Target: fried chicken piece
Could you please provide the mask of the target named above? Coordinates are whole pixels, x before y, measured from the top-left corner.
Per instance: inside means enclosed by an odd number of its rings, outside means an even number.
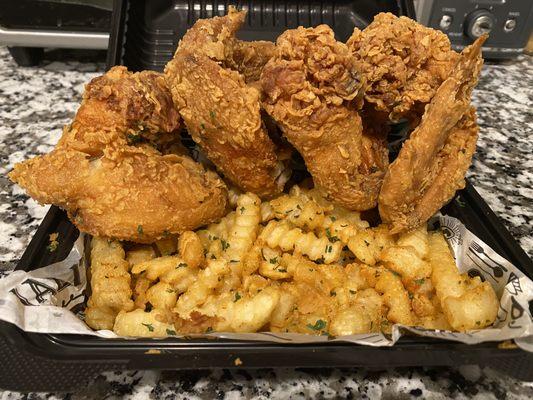
[[[365,210],[375,207],[384,171],[388,163],[385,142],[368,129],[363,135],[363,125],[358,113],[362,83],[355,61],[345,44],[335,41],[333,31],[326,24],[313,28],[299,28],[285,31],[277,40],[275,56],[264,66],[261,82],[265,97],[263,107],[278,124],[286,138],[302,155],[316,185],[337,203],[351,210]]]
[[[481,48],[487,36],[483,36],[463,51],[449,78],[444,81],[427,107],[420,124],[412,133],[410,137],[403,145],[397,158],[390,166],[385,176],[379,197],[379,211],[383,221],[391,224],[393,233],[415,229],[424,223],[449,200],[453,197],[456,191],[464,187],[464,177],[475,149],[478,129],[475,119],[475,110],[470,104],[471,93],[477,82],[482,65]]]
[[[155,150],[148,147],[121,146],[114,144],[103,149],[103,157],[95,158],[89,154],[75,150],[59,148],[46,155],[17,164],[9,177],[28,191],[31,196],[39,202],[56,204],[67,211],[70,218],[81,231],[100,237],[107,237],[144,243],[150,243],[169,234],[180,233],[214,221],[224,215],[227,199],[225,184],[212,172],[206,172],[202,166],[188,157],[173,155],[161,155]]]
[[[150,71],[132,73],[122,66],[112,67],[106,74],[95,78],[86,86],[82,103],[72,123],[65,128],[63,136],[58,144],[59,148],[63,146],[85,152],[92,155],[98,156],[106,145],[115,142],[119,138],[125,138],[130,144],[134,144],[145,141],[155,146],[168,146],[172,143],[179,142],[180,117],[178,111],[174,106],[171,94],[166,84],[163,74]]]
[[[362,31],[356,28],[347,44],[360,64],[363,76],[366,78],[368,86],[365,95],[365,101],[372,104],[377,111],[384,111],[390,115],[390,119],[396,121],[404,117],[411,118],[410,113],[417,115],[435,94],[437,89],[450,73],[458,58],[458,54],[451,49],[449,40],[444,33],[424,26],[406,17],[397,17],[390,13],[380,13],[374,17],[374,21]]]
[[[276,147],[268,135],[261,118],[260,107],[260,93],[257,88],[246,84],[243,75],[225,66],[234,63],[232,55],[236,32],[244,21],[245,12],[238,12],[231,8],[227,16],[197,21],[182,39],[174,57],[166,66],[165,73],[175,102],[192,138],[200,146],[207,156],[230,181],[244,191],[250,191],[262,197],[271,197],[281,192],[287,178],[284,173],[284,164],[277,158]]]
[[[227,202],[227,190],[220,178],[189,158],[179,140],[179,117],[163,76],[152,72],[131,73],[122,67],[115,67],[103,76],[93,79],[87,86],[83,102],[72,124],[66,127],[63,135],[55,150],[48,154],[17,164],[9,176],[39,202],[55,204],[65,209],[73,222],[80,230],[98,236],[141,242],[152,242],[168,234],[178,233],[204,225],[224,215]]]
[[[275,45],[273,42],[265,41],[243,41],[236,39],[231,47],[231,57],[226,60],[226,64],[232,69],[241,73],[244,78],[246,83],[251,83],[259,81],[264,65],[273,57],[275,50]]]

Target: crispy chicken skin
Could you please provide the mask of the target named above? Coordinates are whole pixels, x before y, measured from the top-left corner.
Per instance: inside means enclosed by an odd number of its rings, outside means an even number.
[[[203,149],[207,156],[230,181],[241,189],[255,193],[262,197],[270,197],[280,193],[284,185],[283,164],[277,157],[275,145],[269,137],[261,118],[260,105],[260,93],[255,86],[245,84],[245,76],[227,66],[234,62],[232,57],[236,32],[244,21],[245,13],[231,8],[227,16],[197,21],[182,39],[174,57],[167,65],[165,72],[174,100],[192,138]],[[253,62],[243,61],[242,65],[252,66]],[[255,72],[250,72],[248,76],[257,75],[256,67],[252,67]],[[240,49],[244,48],[241,42]]]
[[[354,59],[346,46],[334,39],[333,31],[326,24],[313,28],[299,28],[285,31],[277,40],[275,56],[264,66],[261,82],[264,93],[264,108],[280,127],[284,135],[302,155],[316,185],[334,201],[350,210],[365,210],[375,207],[384,171],[388,163],[384,137],[378,138],[370,129],[363,134],[363,126],[358,111],[363,84]]]
[[[275,50],[275,45],[273,42],[265,41],[243,41],[236,39],[231,48],[231,57],[227,59],[226,64],[231,68],[241,73],[247,83],[252,83],[258,81],[265,64],[273,57]]]
[[[9,176],[39,202],[55,204],[65,209],[79,230],[98,236],[142,242],[151,242],[166,235],[192,229],[211,222],[224,215],[227,203],[227,188],[215,173],[205,171],[203,167],[188,157],[175,154],[163,155],[156,147],[181,151],[178,142],[171,144],[179,138],[179,117],[162,75],[150,72],[133,74],[121,67],[115,67],[102,77],[96,78],[87,85],[83,102],[72,124],[66,127],[63,135],[55,150],[48,154],[15,165]]]
[[[67,210],[70,218],[80,230],[98,236],[149,243],[172,233],[177,233],[192,229],[215,220],[225,213],[226,189],[222,181],[212,172],[206,172],[202,166],[188,157],[173,155],[161,155],[151,148],[112,145],[104,149],[104,156],[93,159],[89,154],[79,151],[59,148],[46,155],[17,164],[9,177],[27,190],[32,197],[42,203],[53,203]]]
[[[412,133],[410,137],[403,145],[397,158],[390,166],[385,176],[379,197],[379,211],[383,221],[391,224],[393,233],[415,229],[424,223],[448,201],[452,198],[456,191],[464,187],[464,177],[475,149],[478,129],[475,119],[475,110],[470,104],[471,93],[477,82],[482,65],[481,47],[487,36],[483,36],[461,53],[459,60],[448,79],[444,81],[427,107],[420,124]]]
[[[389,13],[381,13],[376,15],[373,22],[362,31],[356,28],[347,44],[360,64],[362,73],[368,84],[365,94],[365,101],[373,105],[376,110],[388,113],[391,120],[398,120],[404,117],[415,118],[423,112],[423,106],[430,102],[437,89],[450,73],[458,58],[458,54],[451,49],[449,40],[444,33],[425,27],[406,17],[397,17]]]
[[[173,103],[172,97],[163,75],[157,72],[147,71],[132,73],[122,66],[112,67],[106,74],[95,78],[86,86],[82,103],[72,123],[65,128],[63,136],[58,143],[59,148],[64,146],[82,151],[94,155],[99,155],[105,146],[116,141],[118,137],[125,138],[131,143],[146,141],[156,146],[162,146],[179,140],[180,116]]]

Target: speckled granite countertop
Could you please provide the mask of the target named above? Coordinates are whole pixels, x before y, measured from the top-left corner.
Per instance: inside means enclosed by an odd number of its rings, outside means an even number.
[[[98,377],[93,384],[72,395],[32,394],[31,399],[169,398],[319,398],[418,398],[435,399],[455,398],[504,399],[533,399],[533,385],[508,378],[490,369],[472,366],[457,368],[404,368],[375,372],[334,369],[324,370],[282,369],[277,370],[190,372],[145,372],[107,373]],[[8,181],[6,174],[16,162],[51,150],[61,134],[61,127],[69,121],[77,108],[85,82],[104,70],[103,63],[45,61],[37,68],[18,68],[5,49],[0,48],[0,271],[11,271],[48,208],[36,204]],[[522,56],[518,60],[501,63],[486,63],[473,101],[477,105],[481,132],[477,153],[469,174],[477,189],[531,257],[533,253],[532,219],[533,215],[533,147],[529,136],[533,131],[533,57]],[[14,392],[0,392],[1,399],[29,398]]]

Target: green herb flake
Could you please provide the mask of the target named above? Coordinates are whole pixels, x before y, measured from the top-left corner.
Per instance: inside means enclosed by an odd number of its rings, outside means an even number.
[[[395,271],[391,270],[391,271],[393,274],[394,275],[400,278],[403,276],[399,273]]]
[[[339,239],[337,236],[333,236],[331,233],[330,228],[326,228],[325,232],[328,239],[331,243],[334,243],[340,240]]]
[[[172,330],[167,328],[166,331],[167,335],[176,335],[176,331]]]
[[[174,290],[171,288],[167,288],[166,291],[168,293],[174,293]]]
[[[411,293],[408,293],[409,298],[411,301],[414,297],[415,296]]]
[[[276,269],[277,271],[282,273],[286,273],[288,271],[285,269]]]
[[[179,263],[176,268],[176,269],[180,268],[184,268],[188,266],[188,265],[189,264],[185,263],[181,262],[183,263]]]
[[[216,256],[214,254],[211,254],[210,259],[214,259],[212,260],[216,259]]]
[[[202,122],[200,125],[200,126],[202,130],[205,130],[205,126]]]
[[[416,279],[415,282],[417,285],[423,285],[425,282],[425,278],[419,278],[421,279]]]
[[[332,222],[335,222],[337,218],[335,216],[331,216],[329,217]]]
[[[356,294],[356,291],[354,290],[350,290],[352,289],[349,290],[350,294]]]
[[[127,137],[127,141],[129,145],[135,144],[140,142],[142,138],[140,135],[136,134],[128,134]]]
[[[212,120],[214,120],[216,115],[214,111],[212,109],[209,113],[210,116]]]
[[[226,241],[223,239],[221,239],[222,249],[224,251],[230,247],[230,244]]]
[[[481,322],[480,321],[476,321],[476,325],[479,326],[481,325]]]
[[[333,290],[330,291],[330,296],[333,297],[335,297],[336,296],[336,292]]]
[[[318,319],[315,323],[314,325],[308,324],[307,325],[308,328],[315,331],[319,331],[323,330],[326,326],[326,322],[320,319]]]
[[[241,214],[243,214],[245,210],[245,207],[243,206],[239,208],[241,209],[240,210]]]
[[[277,264],[278,262],[278,258],[276,257],[269,259],[269,263],[272,264]]]
[[[148,331],[153,332],[154,330],[154,328],[152,324],[140,323],[148,329]]]
[[[237,292],[235,293],[234,302],[236,302],[242,298],[242,296],[238,293],[240,292]]]
[[[138,225],[137,227],[137,231],[139,235],[143,235],[144,231],[143,232],[143,227],[142,225]]]

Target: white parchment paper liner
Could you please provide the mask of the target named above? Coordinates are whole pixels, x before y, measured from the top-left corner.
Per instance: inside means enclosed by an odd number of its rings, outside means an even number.
[[[518,346],[533,353],[533,321],[529,309],[528,302],[533,299],[533,282],[517,268],[500,256],[487,245],[469,231],[458,219],[447,216],[437,216],[432,223],[439,223],[452,250],[460,271],[480,276],[494,287],[500,302],[498,316],[494,326],[488,329],[476,330],[465,333],[429,330],[420,328],[394,325],[391,336],[378,333],[372,333],[331,338],[332,337],[299,334],[261,333],[238,334],[232,333],[213,333],[193,336],[204,336],[232,339],[268,341],[282,343],[308,343],[330,341],[344,341],[373,346],[391,346],[407,331],[423,336],[440,338],[472,344],[488,341],[499,341],[514,339]],[[108,338],[118,338],[114,332],[105,330],[94,331],[83,322],[83,310],[85,306],[85,291],[87,283],[84,244],[84,236],[82,234],[65,260],[30,272],[16,271],[0,278],[0,319],[14,324],[25,331],[32,332],[64,334],[82,334]]]

